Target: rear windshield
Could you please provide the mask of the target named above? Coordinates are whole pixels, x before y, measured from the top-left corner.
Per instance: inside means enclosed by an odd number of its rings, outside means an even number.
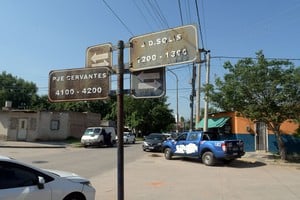
[[[202,140],[212,140],[216,141],[221,140],[220,135],[218,133],[210,132],[205,132],[204,131]]]
[[[150,134],[145,138],[153,140],[164,140],[165,138],[165,136],[161,134]]]
[[[98,135],[100,133],[101,129],[102,128],[90,128],[86,129],[86,131],[84,133],[84,135]]]

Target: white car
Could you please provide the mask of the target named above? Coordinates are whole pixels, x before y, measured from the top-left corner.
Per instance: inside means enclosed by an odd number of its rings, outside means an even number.
[[[25,164],[8,157],[0,156],[0,199],[3,200],[95,200],[95,189],[91,186],[90,181],[77,175],[73,173],[60,171],[50,170],[46,170]]]
[[[132,143],[133,145],[135,143],[136,139],[134,134],[130,132],[124,132],[123,135],[123,140],[124,144]],[[118,139],[117,135],[116,137],[116,141]]]
[[[133,133],[129,132],[124,132],[123,139],[125,144],[126,143],[130,143],[134,144],[136,139],[135,140],[135,135]]]

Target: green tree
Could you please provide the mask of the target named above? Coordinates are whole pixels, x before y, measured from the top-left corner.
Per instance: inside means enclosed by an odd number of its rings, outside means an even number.
[[[172,114],[172,110],[168,109],[168,105],[166,103],[166,98],[142,99],[135,99],[130,96],[124,96],[124,124],[129,127],[133,129],[137,132],[141,132],[142,134],[146,135],[151,132],[158,132],[167,131],[171,129],[171,125],[175,123],[175,120]],[[105,119],[116,120],[117,106],[117,102],[115,101],[110,103],[111,108],[111,112],[107,114]]]
[[[31,82],[28,82],[23,79],[16,77],[4,71],[0,75],[0,106],[4,106],[6,100],[7,101],[11,101],[12,103],[12,107],[14,108],[25,109],[25,108],[29,109],[32,107],[32,103],[34,102],[37,97],[37,88],[35,84]]]
[[[230,72],[224,75],[224,80],[220,78],[216,79],[216,87],[210,96],[215,105],[226,111],[237,111],[243,116],[255,120],[265,122],[269,129],[271,129],[275,134],[281,159],[286,160],[286,149],[280,129],[281,124],[286,120],[299,119],[300,109],[300,70],[294,66],[291,62],[279,60],[266,60],[262,51],[257,53],[257,59],[252,59],[248,58],[240,60],[234,65],[229,62],[224,63],[224,68]]]

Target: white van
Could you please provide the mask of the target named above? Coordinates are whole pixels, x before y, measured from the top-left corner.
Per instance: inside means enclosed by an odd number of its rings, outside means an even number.
[[[113,146],[116,142],[116,135],[115,128],[113,127],[90,127],[86,129],[82,137],[81,138],[81,144],[86,147],[89,146],[95,145],[100,146],[105,146],[103,145],[109,146]]]

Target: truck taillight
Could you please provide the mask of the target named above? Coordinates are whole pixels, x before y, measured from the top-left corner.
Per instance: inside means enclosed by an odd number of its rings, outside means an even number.
[[[224,144],[223,142],[221,146],[223,151],[225,152],[227,149],[225,142]]]

